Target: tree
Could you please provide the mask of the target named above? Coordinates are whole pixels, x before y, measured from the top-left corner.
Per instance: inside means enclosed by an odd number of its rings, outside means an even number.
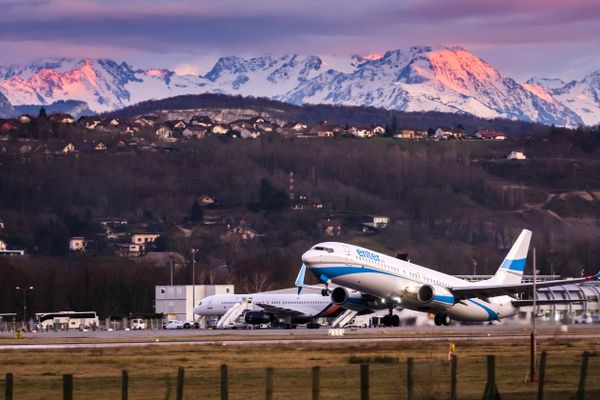
[[[259,208],[266,211],[279,211],[285,208],[288,204],[288,197],[287,193],[283,190],[275,186],[267,179],[263,178],[261,181],[259,193]]]
[[[193,204],[191,209],[190,220],[193,222],[202,222],[203,220],[203,211],[202,207],[199,202],[199,201],[195,200]]]

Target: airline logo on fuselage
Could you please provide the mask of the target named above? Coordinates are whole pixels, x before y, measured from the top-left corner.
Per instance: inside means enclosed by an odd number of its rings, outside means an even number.
[[[379,255],[371,252],[367,250],[361,249],[356,249],[357,253],[360,257],[367,258],[374,261],[380,261]]]

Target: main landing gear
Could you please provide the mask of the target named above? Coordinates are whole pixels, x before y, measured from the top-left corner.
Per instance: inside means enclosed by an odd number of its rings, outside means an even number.
[[[434,322],[436,326],[440,326],[444,325],[445,326],[449,326],[451,321],[450,317],[446,314],[444,313],[439,313],[434,315]]]
[[[382,320],[383,325],[387,327],[398,327],[400,324],[400,319],[398,315],[393,314],[393,310],[391,309],[390,309],[388,314],[383,317]]]

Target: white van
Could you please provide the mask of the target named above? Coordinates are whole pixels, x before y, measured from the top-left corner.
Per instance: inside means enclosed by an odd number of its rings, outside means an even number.
[[[146,330],[147,328],[147,324],[145,320],[143,319],[132,319],[131,322],[131,329],[134,330]]]

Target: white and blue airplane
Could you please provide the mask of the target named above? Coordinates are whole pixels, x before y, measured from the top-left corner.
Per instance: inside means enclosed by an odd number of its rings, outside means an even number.
[[[304,286],[304,278],[307,270],[327,286],[322,295],[331,295],[332,302],[343,306],[349,300],[385,304],[390,308],[399,307],[435,314],[434,322],[437,326],[450,324],[451,320],[477,322],[494,321],[514,315],[519,312],[519,307],[531,305],[531,300],[520,300],[518,294],[533,293],[533,283],[521,283],[532,233],[528,230],[523,230],[493,277],[483,281],[471,282],[403,260],[360,247],[344,243],[328,242],[317,244],[302,255],[303,264],[296,281],[299,293]],[[589,276],[535,283],[538,288],[577,283],[600,278],[599,274]],[[398,322],[391,312],[383,322],[387,325],[397,326]],[[557,303],[561,301],[543,300],[537,304]],[[356,295],[352,296],[348,288],[359,292],[360,300]],[[339,285],[332,290],[327,289],[330,284]]]

